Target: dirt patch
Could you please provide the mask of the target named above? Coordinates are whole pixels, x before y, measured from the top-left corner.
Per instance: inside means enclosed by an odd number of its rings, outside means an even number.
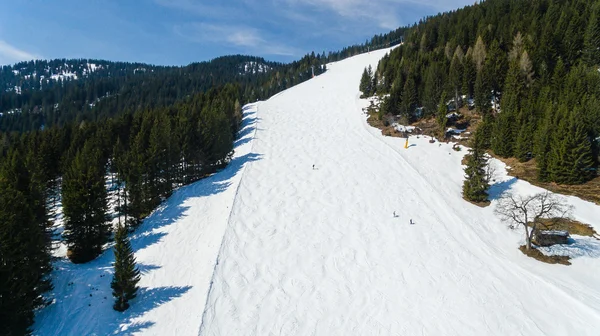
[[[525,245],[523,245],[518,248],[524,254],[539,261],[544,262],[549,264],[553,264],[572,265],[569,261],[571,257],[565,256],[547,256],[542,253],[538,250],[534,248],[527,250]]]
[[[507,169],[508,174],[524,180],[534,185],[538,186],[556,193],[575,196],[594,203],[600,205],[600,176],[599,176],[592,180],[580,185],[563,185],[552,183],[541,182],[537,180],[538,169],[534,158],[526,162],[520,162],[514,158],[507,158],[507,159],[494,156],[496,158],[504,162],[511,169]]]
[[[484,208],[490,205],[491,203],[491,201],[480,202],[476,202],[470,201],[468,200],[463,197],[464,200],[470,203],[479,207]]]
[[[369,117],[368,117],[367,121],[370,126],[380,129],[382,133],[382,135],[386,136],[397,137],[403,137],[403,134],[390,125],[386,126],[384,121],[385,117],[381,120],[380,120],[377,112],[368,112]]]

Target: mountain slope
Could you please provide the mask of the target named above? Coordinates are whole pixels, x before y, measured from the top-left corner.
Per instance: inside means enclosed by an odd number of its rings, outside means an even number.
[[[462,154],[451,151],[449,145],[431,145],[424,139],[411,139],[417,145],[405,150],[400,139],[385,139],[367,127],[359,109],[366,103],[359,100],[358,86],[361,73],[368,64],[375,65],[388,49],[328,65],[329,71],[321,76],[284,92],[259,105],[257,131],[252,151],[263,158],[248,166],[236,197],[229,227],[226,231],[200,331],[200,335],[364,335],[368,334],[487,335],[593,335],[600,329],[600,244],[582,239],[581,245],[590,248],[569,267],[542,264],[521,254],[517,249],[521,234],[507,229],[493,214],[493,207],[482,209],[464,202],[460,196]],[[501,171],[492,190],[493,197],[506,190],[530,194],[539,190],[526,183],[509,179]],[[589,223],[600,216],[600,207],[569,197],[576,208],[576,217]]]
[[[73,264],[65,257],[66,249],[56,251],[58,259],[54,265],[56,269],[52,275],[54,290],[49,294],[54,303],[39,311],[34,326],[34,335],[103,335],[116,334],[191,335],[197,333],[219,248],[228,220],[232,203],[246,164],[259,158],[251,153],[251,146],[255,128],[255,105],[249,105],[244,108],[244,117],[235,147],[234,157],[227,167],[216,174],[174,191],[173,195],[149,216],[130,238],[141,273],[140,290],[130,309],[122,313],[112,310],[113,300],[110,287],[113,271],[114,254],[111,247],[96,259],[86,264]]]
[[[368,127],[360,109],[368,103],[359,99],[358,82],[364,66],[375,63],[385,54],[385,49],[328,65],[329,72],[245,109],[244,125],[235,144],[236,156],[226,169],[198,182],[179,189],[130,237],[142,272],[141,290],[126,313],[113,312],[110,285],[114,257],[110,250],[89,264],[73,265],[65,259],[55,263],[53,304],[37,313],[34,335],[146,334],[151,335],[204,335],[420,335],[595,335],[600,326],[600,242],[578,236],[568,252],[577,256],[570,267],[538,263],[517,251],[522,233],[508,230],[493,214],[493,207],[482,209],[465,202],[460,196],[463,172],[460,163],[466,150],[456,153],[449,144],[429,144],[427,139],[411,137],[408,151],[402,139],[381,137],[378,130]],[[529,195],[541,189],[508,177],[496,160],[499,170],[491,190],[492,199],[505,190]],[[569,196],[577,220],[598,225],[600,207]]]

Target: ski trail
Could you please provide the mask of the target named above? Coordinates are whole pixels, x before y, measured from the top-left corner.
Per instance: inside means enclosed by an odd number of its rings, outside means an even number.
[[[216,268],[219,263],[219,258],[222,252],[223,247],[223,243],[231,226],[231,220],[232,216],[238,196],[241,183],[238,183],[235,189],[235,194],[227,220],[227,227],[223,235],[219,246],[218,253],[215,260],[207,292],[199,330],[200,334],[202,332],[208,304],[208,299],[212,290],[214,280],[214,276]],[[254,142],[258,120],[258,116],[253,118],[253,122],[251,134],[247,136],[250,142],[250,149],[246,154],[253,154],[252,150]],[[248,108],[253,110],[254,115],[258,115],[259,106],[258,102],[254,104],[247,105]],[[246,165],[244,165],[239,174],[239,182],[243,179],[246,169]],[[245,137],[239,137],[238,141],[243,140]]]
[[[385,139],[366,130],[357,100],[357,90],[362,70],[369,64],[375,65],[386,51],[376,51],[331,64],[327,73],[283,92],[261,104],[261,128],[257,130],[252,149],[261,159],[246,168],[240,184],[215,271],[200,335],[365,335],[369,334],[434,335],[594,335],[600,324],[597,274],[588,270],[586,281],[579,279],[580,269],[574,265],[572,274],[560,268],[531,261],[517,250],[519,234],[510,231],[491,213],[493,208],[479,209],[460,199],[461,168],[459,155],[448,155],[444,146],[430,151],[441,155],[422,155],[426,163],[416,163],[414,155],[425,150],[423,142],[407,150],[396,150],[397,141]],[[565,291],[553,278],[571,286],[572,291]],[[592,270],[598,268],[598,260],[588,260]],[[586,291],[592,294],[583,299],[577,295]]]

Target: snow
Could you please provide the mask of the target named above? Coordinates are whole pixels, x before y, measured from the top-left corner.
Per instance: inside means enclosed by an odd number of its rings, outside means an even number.
[[[327,65],[328,72],[245,109],[245,121],[232,163],[223,171],[178,191],[148,218],[131,239],[143,273],[140,292],[129,310],[122,314],[112,311],[110,289],[112,250],[87,265],[73,265],[62,259],[55,264],[55,303],[37,314],[34,335],[99,335],[114,334],[189,335],[293,335],[596,335],[600,327],[600,241],[574,235],[575,244],[551,247],[548,253],[572,253],[571,266],[545,264],[523,255],[517,247],[524,243],[523,232],[511,230],[492,211],[502,193],[534,194],[544,190],[507,175],[503,162],[490,160],[496,172],[490,191],[491,207],[481,208],[464,201],[461,196],[464,150],[455,152],[451,144],[429,143],[426,137],[410,136],[408,149],[404,149],[405,139],[381,136],[381,130],[370,127],[362,111],[370,102],[360,99],[359,82],[363,69],[370,64],[375,67],[388,48]],[[574,219],[600,229],[600,206],[568,195],[567,202],[574,206]]]
[[[87,67],[90,73],[91,72],[95,72],[98,68],[102,68],[102,66],[97,65],[93,63],[89,63],[88,62]]]
[[[396,131],[401,132],[407,132],[412,133],[415,129],[417,127],[413,126],[407,126],[401,125],[397,123],[393,123],[392,125]]]
[[[271,69],[272,68],[265,64],[252,61],[249,61],[244,63],[240,66],[243,68],[242,73],[242,74],[246,74],[250,73],[252,74],[261,73],[265,73],[271,70]]]
[[[71,72],[60,72],[62,73],[50,75],[50,78],[56,81],[60,80],[64,80],[68,78],[70,79],[74,79],[76,80],[78,78],[76,74]]]

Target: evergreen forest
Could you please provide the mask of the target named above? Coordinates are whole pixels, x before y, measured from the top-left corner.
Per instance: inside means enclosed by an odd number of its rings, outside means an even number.
[[[506,158],[513,157],[522,162],[535,159],[539,181],[563,184],[582,184],[597,176],[600,133],[600,1],[578,0],[565,1],[547,0],[489,0],[454,11],[426,18],[405,31],[404,43],[382,59],[376,70],[365,69],[360,89],[367,95],[377,94],[385,97],[380,114],[398,116],[408,122],[437,117],[441,128],[445,125],[447,113],[472,101],[478,114],[483,121],[478,127],[478,151],[490,149],[495,155]]]

